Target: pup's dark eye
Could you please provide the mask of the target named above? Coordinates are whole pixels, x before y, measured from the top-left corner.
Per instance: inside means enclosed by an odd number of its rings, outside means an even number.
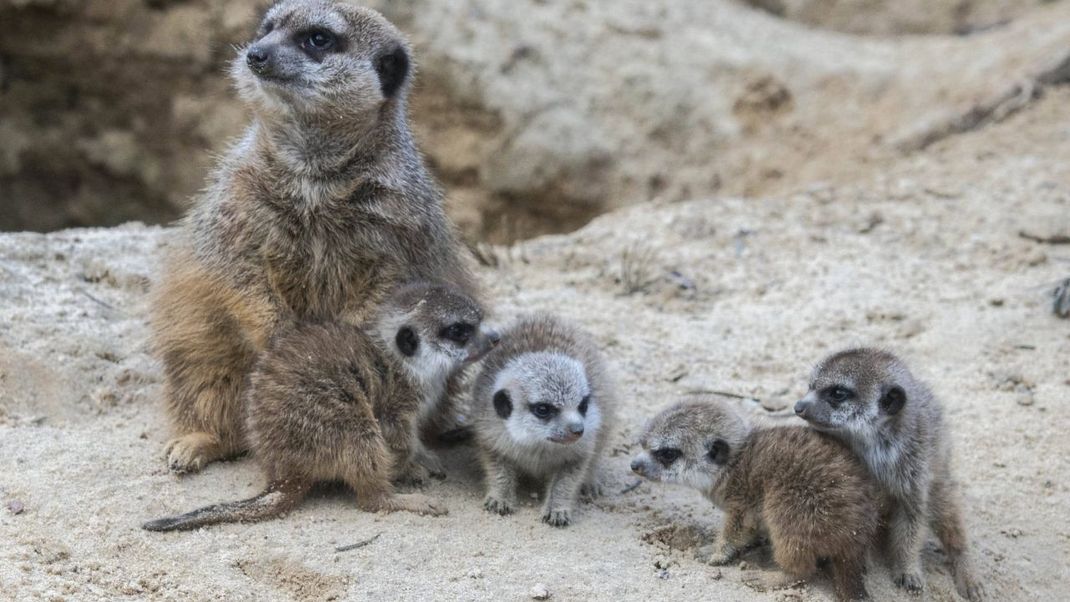
[[[544,420],[556,414],[559,410],[550,404],[544,403],[538,403],[530,405],[530,409],[533,415],[540,419]]]
[[[268,21],[262,25],[261,30],[261,36],[266,35],[272,32],[275,26],[274,22]]]
[[[845,401],[850,397],[851,393],[848,389],[840,386],[835,386],[830,389],[828,394],[830,400],[836,403],[841,403]]]
[[[445,339],[464,345],[468,342],[475,330],[474,326],[470,324],[460,323],[455,323],[448,326],[441,331],[440,336]]]
[[[578,407],[578,410],[581,415],[585,416],[587,412],[590,399],[590,395],[586,395],[581,401]]]
[[[334,35],[329,32],[322,30],[318,30],[307,33],[301,43],[302,47],[308,50],[312,50],[322,52],[330,49],[336,44],[336,39]]]
[[[652,452],[653,458],[666,467],[670,466],[672,463],[683,455],[681,450],[674,448],[660,448]]]

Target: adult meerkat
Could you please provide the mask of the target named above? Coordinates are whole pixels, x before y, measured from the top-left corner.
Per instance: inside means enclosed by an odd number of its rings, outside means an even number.
[[[420,494],[394,494],[392,480],[421,478],[423,469],[419,465],[422,446],[416,432],[416,419],[422,408],[435,402],[450,376],[465,364],[478,360],[498,341],[498,334],[481,328],[482,312],[477,302],[452,287],[425,284],[406,287],[387,300],[381,314],[367,330],[341,322],[301,322],[275,337],[256,365],[246,396],[248,438],[269,484],[263,493],[250,499],[210,506],[183,515],[150,521],[142,526],[151,531],[187,530],[218,523],[261,520],[282,514],[298,504],[316,482],[343,481],[354,491],[359,507],[367,511],[408,511],[436,515],[446,513],[444,506]]]
[[[807,395],[795,404],[795,412],[816,429],[845,441],[864,462],[890,501],[888,544],[893,577],[897,585],[912,592],[923,590],[921,558],[924,526],[928,524],[941,542],[948,556],[956,589],[962,597],[976,601],[984,596],[983,586],[975,577],[967,551],[967,539],[950,470],[951,449],[941,406],[925,384],[915,378],[905,364],[893,354],[883,350],[860,348],[838,352],[822,360],[813,371]]]
[[[867,598],[864,581],[867,550],[876,535],[880,514],[878,490],[871,476],[843,443],[803,426],[754,428],[732,408],[719,399],[680,403],[663,411],[650,421],[639,441],[643,449],[631,462],[632,471],[650,480],[684,485],[697,489],[725,514],[719,549],[710,559],[710,564],[723,565],[733,561],[741,551],[755,544],[763,534],[769,538],[775,562],[786,572],[789,580],[775,579],[766,584],[775,587],[812,576],[822,561],[827,563],[838,600]]]
[[[242,137],[222,158],[207,189],[170,242],[161,279],[154,293],[152,320],[155,347],[164,367],[166,403],[176,434],[166,447],[167,464],[177,472],[195,471],[212,461],[234,455],[245,449],[239,398],[257,356],[280,326],[292,320],[338,320],[359,325],[397,284],[414,280],[435,280],[454,283],[478,298],[475,282],[442,205],[442,196],[422,162],[407,124],[406,103],[412,72],[409,45],[396,28],[374,11],[331,0],[284,0],[268,10],[253,40],[232,63],[231,75],[254,117]]]
[[[488,511],[504,514],[512,512],[516,504],[516,490],[521,476],[534,477],[547,485],[541,520],[551,525],[561,527],[570,524],[576,499],[582,493],[593,497],[601,493],[597,467],[612,421],[616,398],[602,355],[592,340],[578,329],[549,315],[536,315],[521,319],[502,334],[502,343],[487,356],[473,389],[473,428],[486,474],[487,490],[484,505]]]

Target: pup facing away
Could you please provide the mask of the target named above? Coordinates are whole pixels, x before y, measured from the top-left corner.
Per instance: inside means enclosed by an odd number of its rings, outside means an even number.
[[[166,447],[167,464],[176,472],[195,471],[215,460],[235,455],[246,449],[241,406],[242,391],[257,357],[278,330],[294,320],[333,321],[362,324],[382,300],[400,284],[417,280],[453,282],[474,298],[479,296],[461,247],[444,212],[441,195],[420,158],[407,123],[406,99],[413,75],[409,47],[399,31],[375,11],[332,0],[283,0],[269,9],[253,39],[233,62],[231,74],[254,119],[221,161],[207,188],[170,242],[160,280],[154,291],[152,319],[154,348],[164,367],[166,404],[176,434]]]
[[[978,600],[984,597],[983,585],[976,578],[968,555],[966,534],[950,469],[951,449],[941,406],[924,383],[916,380],[905,364],[893,354],[883,350],[860,348],[837,352],[822,361],[814,368],[807,395],[795,404],[795,412],[818,430],[834,436],[847,443],[864,462],[889,499],[888,549],[895,583],[908,591],[919,592],[923,589],[921,554],[925,526],[929,525],[941,543],[948,557],[957,593],[968,600]]]
[[[551,525],[561,527],[570,524],[576,500],[581,493],[593,497],[601,493],[597,467],[612,421],[616,398],[602,355],[590,338],[573,326],[547,315],[524,317],[503,334],[502,344],[488,355],[474,385],[473,400],[473,429],[479,446],[487,484],[484,506],[488,511],[504,514],[511,513],[516,505],[517,486],[522,477],[532,477],[547,485],[541,520]]]
[[[731,407],[719,399],[680,403],[661,412],[650,421],[639,441],[643,449],[632,461],[631,470],[650,480],[683,485],[697,489],[725,514],[718,550],[709,561],[717,566],[729,563],[764,536],[771,542],[774,560],[790,577],[766,583],[775,588],[814,575],[820,562],[827,564],[838,600],[866,599],[864,579],[867,551],[877,532],[880,514],[879,497],[875,483],[848,448],[835,439],[802,426],[755,429]]]
[[[261,520],[282,514],[297,505],[317,482],[344,481],[355,493],[358,506],[365,511],[408,511],[435,515],[447,512],[442,505],[419,494],[395,494],[391,480],[419,480],[425,472],[420,465],[426,455],[417,433],[416,421],[423,408],[436,402],[449,377],[463,366],[482,357],[499,340],[495,332],[481,329],[482,310],[474,300],[450,286],[422,284],[405,287],[388,300],[374,324],[367,331],[345,323],[300,323],[273,339],[254,370],[246,396],[248,440],[268,482],[266,490],[252,499],[210,506],[179,516],[151,521],[142,526],[151,531],[186,530],[217,523]]]

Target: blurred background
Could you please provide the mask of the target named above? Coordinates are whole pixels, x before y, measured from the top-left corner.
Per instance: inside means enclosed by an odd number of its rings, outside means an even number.
[[[1070,9],[1065,1],[1033,0],[596,0],[382,0],[369,2],[413,38],[420,70],[411,101],[411,118],[425,154],[448,194],[449,211],[470,241],[502,242],[575,229],[608,209],[650,201],[667,202],[715,194],[755,197],[856,179],[951,136],[1019,111],[1070,80]],[[78,226],[110,226],[132,220],[165,224],[180,215],[201,186],[216,154],[241,130],[247,119],[223,72],[237,45],[250,36],[266,3],[256,0],[0,0],[0,230],[50,230]],[[1070,108],[1036,116],[1064,128]]]

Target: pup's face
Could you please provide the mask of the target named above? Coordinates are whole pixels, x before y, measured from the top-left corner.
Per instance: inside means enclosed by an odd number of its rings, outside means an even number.
[[[734,409],[719,401],[679,403],[661,412],[649,422],[639,441],[642,449],[631,462],[632,471],[649,480],[687,486],[706,492],[711,489],[726,466],[744,442],[750,431],[750,426]]]
[[[827,432],[863,435],[899,412],[906,403],[905,388],[898,383],[903,375],[898,368],[900,364],[889,355],[879,351],[861,349],[837,353],[823,360],[813,371],[807,394],[795,404],[795,413],[817,429]]]
[[[562,445],[571,445],[583,440],[592,440],[601,424],[600,400],[594,397],[583,365],[575,359],[559,353],[535,352],[521,355],[515,358],[501,370],[494,384],[491,402],[498,417],[505,421],[507,431],[512,439],[522,445],[535,445],[547,442]]]
[[[403,288],[387,302],[386,318],[379,326],[381,337],[394,347],[403,360],[418,376],[429,384],[441,384],[464,366],[479,360],[500,341],[499,333],[483,324],[484,314],[478,302],[452,285],[420,284]]]
[[[327,115],[337,118],[366,114],[378,108],[385,100],[403,93],[410,73],[409,54],[401,36],[392,25],[374,11],[327,0],[280,1],[267,12],[251,42],[240,50],[230,69],[241,96],[262,112],[278,114]]]

